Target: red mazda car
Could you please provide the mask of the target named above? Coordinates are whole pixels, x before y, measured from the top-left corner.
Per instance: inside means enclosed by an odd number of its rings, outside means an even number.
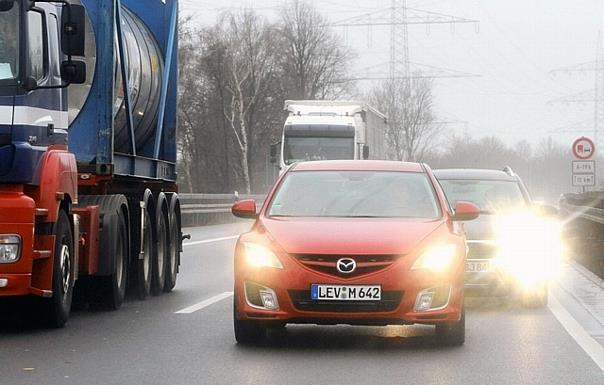
[[[373,325],[408,324],[431,324],[436,326],[436,334],[445,344],[462,345],[465,338],[465,320],[463,286],[466,254],[465,237],[456,221],[466,221],[478,217],[479,209],[471,203],[458,202],[454,209],[449,207],[442,190],[429,168],[424,164],[382,161],[318,161],[294,164],[279,178],[258,215],[253,200],[238,201],[231,210],[235,216],[257,219],[251,231],[241,235],[235,250],[234,329],[238,343],[254,343],[263,340],[268,328],[282,327],[290,323]]]

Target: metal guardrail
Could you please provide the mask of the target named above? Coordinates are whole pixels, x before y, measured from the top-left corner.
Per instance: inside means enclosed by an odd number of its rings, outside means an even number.
[[[181,201],[182,223],[183,227],[233,222],[237,219],[231,213],[231,208],[232,204],[239,200],[248,199],[252,199],[256,200],[258,208],[262,207],[266,195],[250,195],[228,194],[188,194],[179,194]]]
[[[573,257],[579,262],[594,273],[604,278],[604,192],[588,192],[581,194],[565,194],[560,201],[560,212],[565,219],[564,223],[564,235]]]

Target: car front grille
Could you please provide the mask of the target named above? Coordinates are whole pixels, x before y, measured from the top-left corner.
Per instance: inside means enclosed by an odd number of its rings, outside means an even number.
[[[311,300],[311,294],[309,290],[289,290],[289,295],[295,308],[301,311],[324,312],[389,312],[397,309],[403,297],[403,291],[386,291],[381,294],[382,299],[377,301],[335,301]]]
[[[294,256],[296,260],[306,267],[315,271],[327,274],[341,278],[353,278],[379,271],[384,269],[390,266],[398,259],[399,255],[335,255],[313,254],[299,254]],[[350,273],[342,273],[338,271],[336,266],[337,261],[342,258],[350,258],[356,261],[356,269]]]
[[[497,253],[497,247],[495,241],[481,240],[467,240],[468,254],[467,259],[487,259],[494,258]]]

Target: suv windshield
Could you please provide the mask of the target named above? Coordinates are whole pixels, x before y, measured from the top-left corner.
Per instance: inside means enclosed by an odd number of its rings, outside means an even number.
[[[526,201],[517,182],[513,181],[489,180],[442,180],[441,178],[440,182],[450,203],[453,204],[458,201],[468,201],[477,204],[483,213],[489,213],[501,211],[508,211],[521,206],[526,206]]]
[[[14,80],[18,77],[19,59],[19,8],[16,2],[9,11],[0,12],[0,85],[5,84],[14,84]]]
[[[361,171],[301,171],[289,173],[278,190],[269,209],[269,216],[336,217],[375,217],[420,218],[433,219],[440,216],[440,211],[434,192],[426,175],[418,173]]]

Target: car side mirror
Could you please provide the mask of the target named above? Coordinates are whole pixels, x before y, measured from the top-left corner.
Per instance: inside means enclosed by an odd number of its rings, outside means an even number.
[[[369,159],[370,151],[370,149],[368,145],[364,145],[362,149],[362,156],[364,160],[365,160]]]
[[[255,200],[251,199],[246,199],[237,202],[232,205],[231,211],[233,215],[240,218],[253,219],[259,218],[256,210],[256,204]]]
[[[476,205],[470,202],[458,201],[455,205],[454,211],[455,211],[452,219],[455,221],[470,221],[476,219],[480,214],[480,208]]]

